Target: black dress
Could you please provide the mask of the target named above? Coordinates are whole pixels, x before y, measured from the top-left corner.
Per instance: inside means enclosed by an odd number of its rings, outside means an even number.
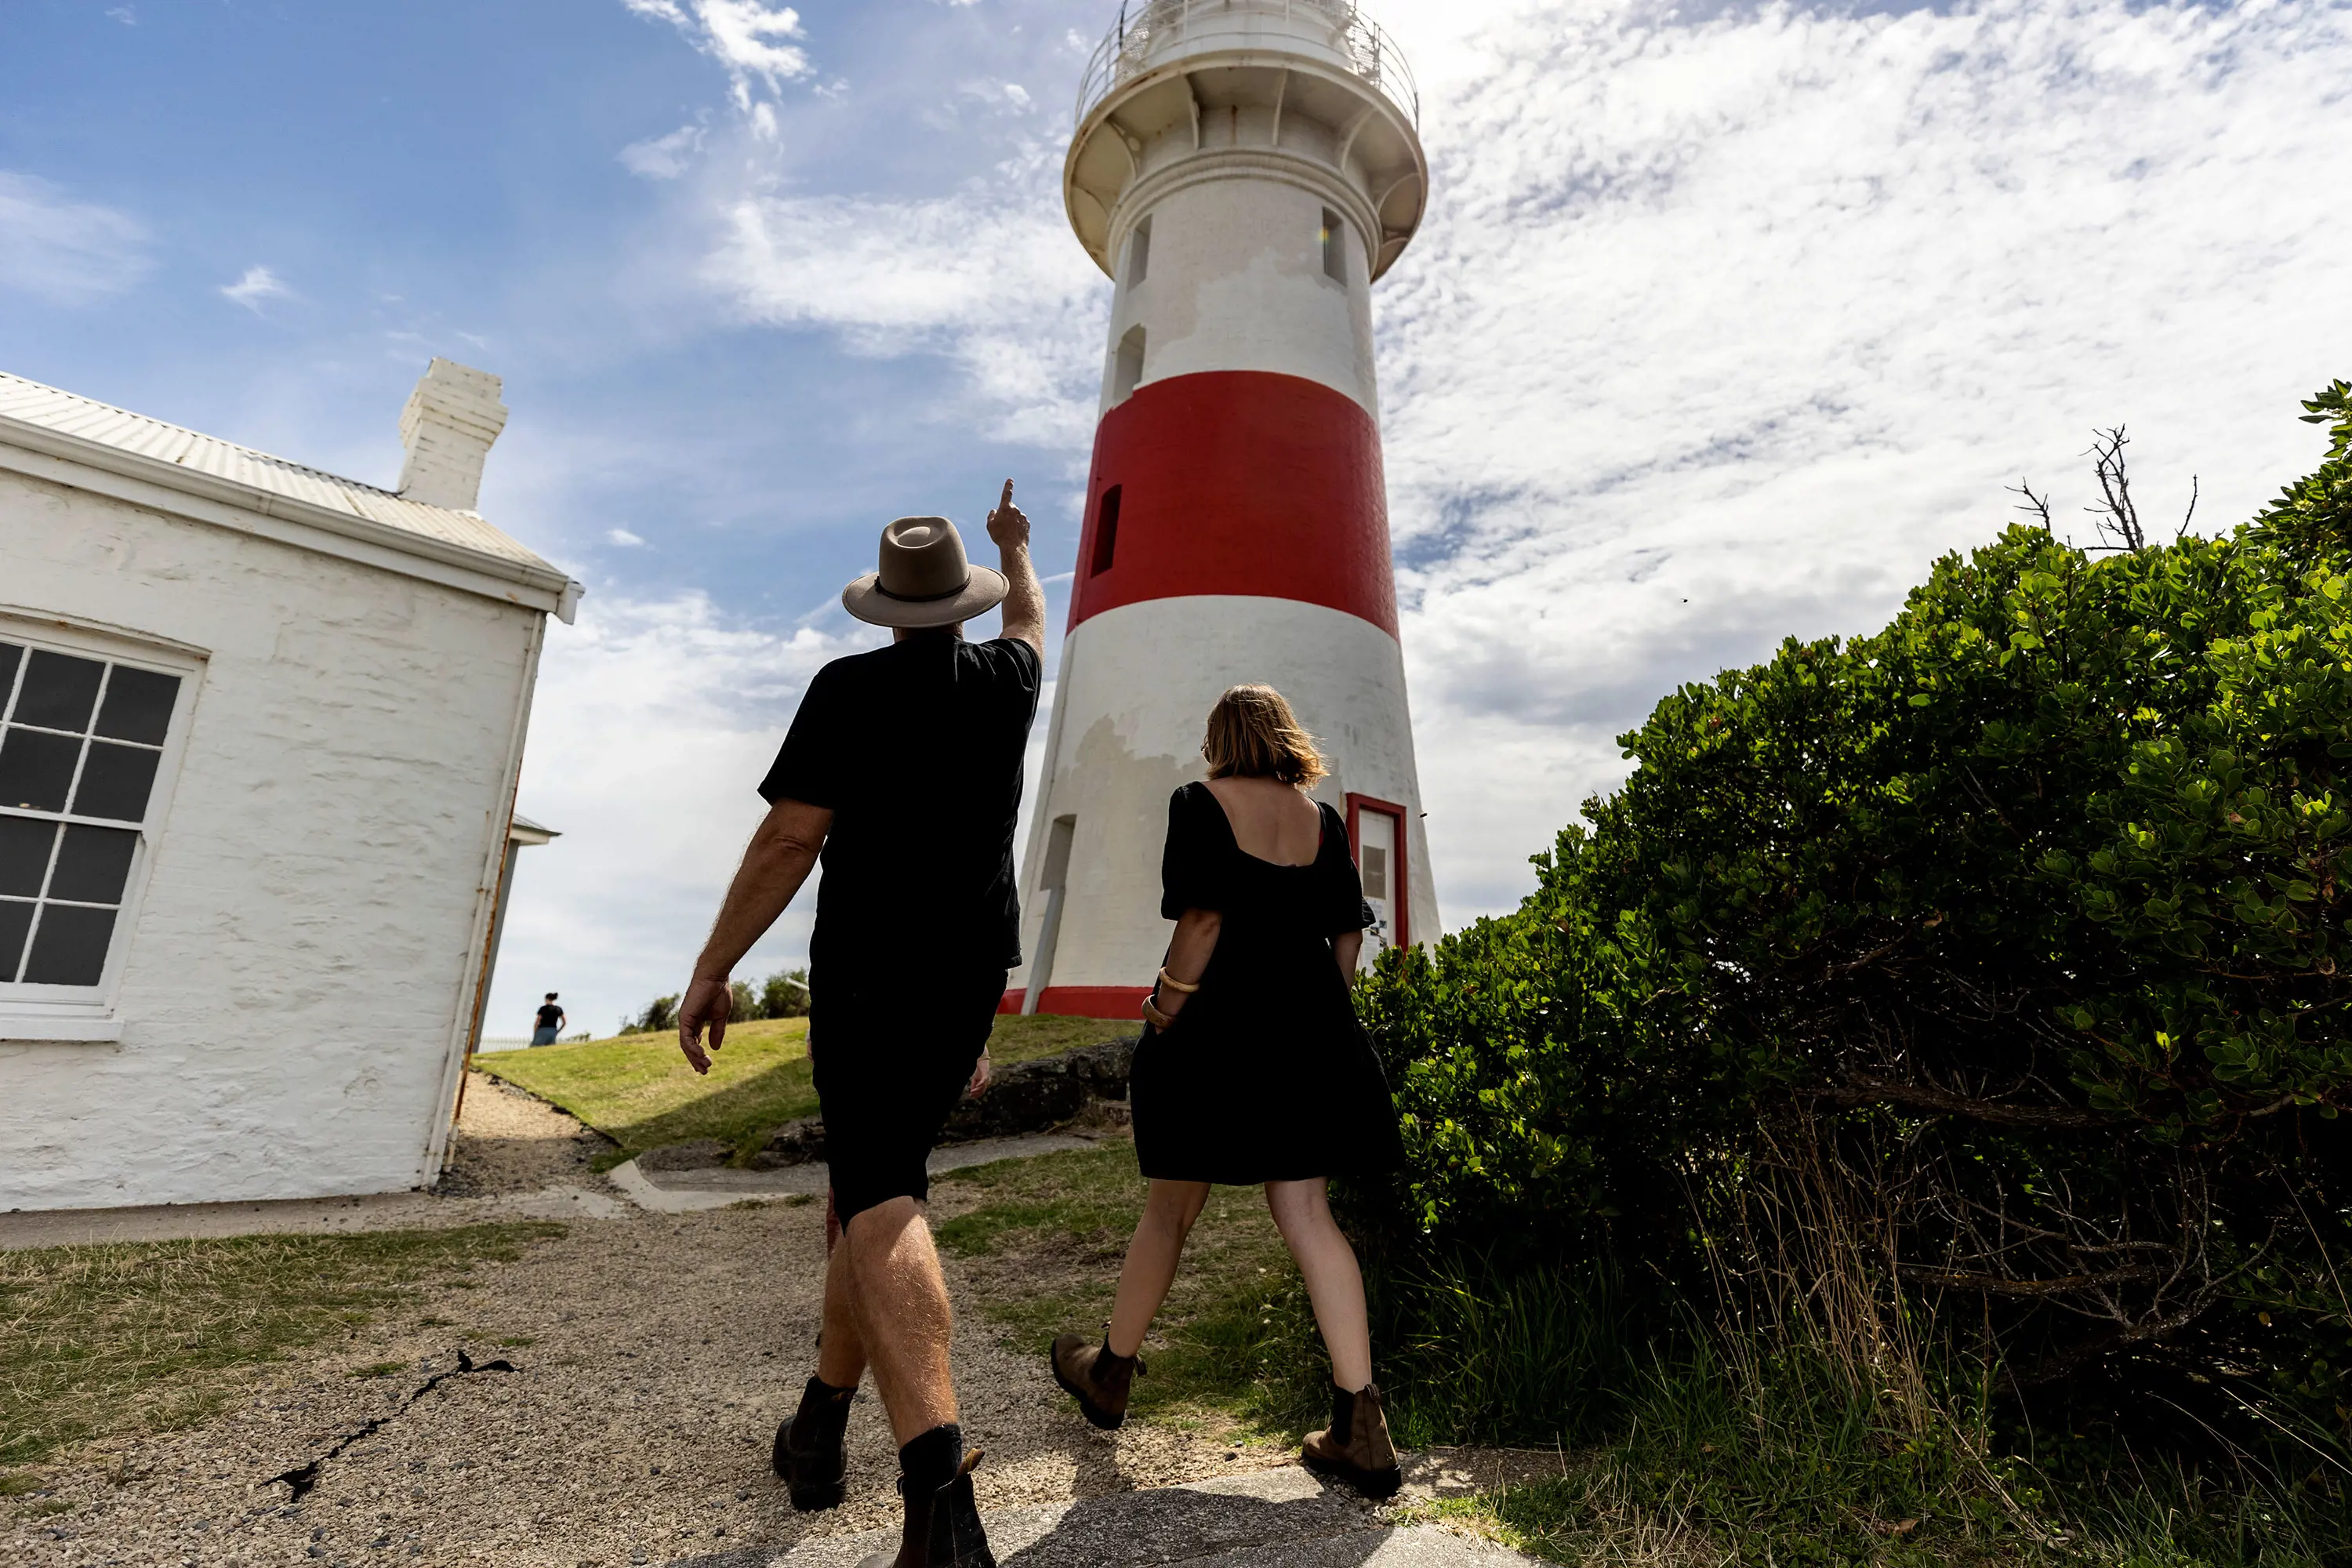
[[[1334,958],[1332,938],[1371,923],[1341,819],[1323,805],[1318,858],[1308,866],[1284,866],[1243,852],[1222,805],[1205,784],[1192,783],[1172,795],[1163,865],[1163,917],[1173,921],[1192,907],[1221,914],[1220,935],[1205,971],[1168,1031],[1147,1029],[1135,1058],[1129,1091],[1141,1173],[1150,1178],[1245,1184],[1391,1170],[1402,1163],[1402,1150],[1389,1089]]]

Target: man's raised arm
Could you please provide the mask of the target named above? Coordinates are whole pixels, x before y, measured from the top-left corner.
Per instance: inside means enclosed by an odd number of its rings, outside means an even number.
[[[999,506],[987,516],[987,531],[1000,550],[1001,566],[1010,584],[1002,607],[1003,637],[1026,642],[1043,661],[1045,622],[1045,596],[1029,555],[1030,522],[1013,501],[1013,480],[1006,479]]]
[[[721,1047],[731,1006],[730,982],[732,969],[782,914],[814,867],[831,827],[834,812],[787,798],[776,801],[752,837],[695,969],[678,1012],[679,1044],[684,1054],[698,1073],[707,1073],[710,1063],[700,1041],[704,1027],[709,1027],[709,1049]]]

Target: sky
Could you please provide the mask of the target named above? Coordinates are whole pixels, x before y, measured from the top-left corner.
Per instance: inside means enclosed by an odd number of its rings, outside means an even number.
[[[0,368],[379,485],[399,472],[398,408],[434,353],[502,374],[511,419],[488,460],[479,510],[588,586],[577,626],[551,629],[519,805],[564,836],[522,857],[487,1032],[520,1035],[541,991],[561,990],[580,1031],[680,988],[760,803],[752,791],[812,671],[877,639],[837,605],[890,517],[938,510],[975,527],[1008,474],[1034,521],[1056,637],[1065,613],[1111,289],[1068,233],[1057,186],[1079,73],[1118,9],[1106,0],[9,0],[0,68]],[[1874,630],[1939,554],[1990,540],[2029,479],[2086,541],[2093,430],[2126,424],[2146,511],[2226,529],[2318,458],[2296,401],[2352,367],[2352,218],[2341,154],[2352,120],[2352,4],[1656,5],[1630,0],[1387,0],[1369,6],[1413,64],[1433,192],[1423,229],[1374,294],[1390,510],[1431,854],[1446,927],[1510,908],[1533,884],[1527,859],[1627,767],[1615,742],[1664,693],[1800,638]],[[761,975],[805,953],[807,894],[738,973]]]

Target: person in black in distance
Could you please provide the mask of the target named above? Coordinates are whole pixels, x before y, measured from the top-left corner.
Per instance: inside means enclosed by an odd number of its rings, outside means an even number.
[[[1356,1257],[1328,1207],[1328,1177],[1394,1170],[1404,1158],[1394,1110],[1380,1065],[1354,1014],[1349,992],[1370,914],[1340,816],[1306,793],[1329,770],[1280,692],[1261,684],[1230,688],[1210,713],[1202,749],[1211,776],[1173,794],[1164,853],[1162,915],[1177,926],[1144,1015],[1149,1026],[1134,1057],[1129,1095],[1139,1163],[1150,1184],[1146,1208],[1126,1255],[1113,1315],[1101,1343],[1065,1333],[1051,1347],[1052,1372],[1097,1427],[1122,1424],[1139,1350],[1213,1184],[1264,1184],[1268,1207],[1306,1281],[1335,1377],[1331,1426],[1307,1438],[1301,1462],[1376,1497],[1393,1495],[1402,1478],[1372,1372],[1364,1291]]]
[[[558,993],[548,993],[544,1004],[537,1009],[531,1043],[533,1047],[555,1044],[567,1019],[565,1012],[558,1004]]]
[[[844,591],[850,614],[895,630],[892,645],[828,663],[814,679],[761,792],[771,810],[749,846],[679,1008],[679,1044],[698,1073],[726,1036],[731,970],[780,915],[821,855],[824,865],[811,948],[811,1055],[842,1239],[829,1259],[818,1361],[797,1414],[778,1431],[773,1459],[797,1509],[831,1508],[844,1498],[848,1402],[870,1368],[898,1445],[905,1519],[898,1554],[877,1554],[860,1568],[994,1568],[974,1499],[950,1364],[950,1307],[923,1212],[927,1156],[956,1103],[987,1085],[986,1042],[1019,948],[1013,843],[1026,742],[1041,686],[1045,599],[1028,555],[1029,527],[1008,482],[987,524],[1003,571],[970,564],[955,525],[941,517],[902,518],[883,530],[879,568]],[[962,623],[1003,602],[1003,636],[978,644],[962,638]]]

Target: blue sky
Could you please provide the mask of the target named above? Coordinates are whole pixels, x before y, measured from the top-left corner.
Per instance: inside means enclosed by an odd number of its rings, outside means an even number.
[[[393,480],[400,403],[434,353],[501,374],[513,418],[488,465],[482,511],[590,585],[582,623],[550,638],[522,803],[567,836],[524,861],[491,1031],[519,1030],[531,993],[556,986],[590,1026],[678,984],[757,804],[749,789],[815,665],[864,641],[834,602],[889,516],[937,509],[972,521],[1006,473],[1019,477],[1048,574],[1069,561],[1109,291],[1063,226],[1056,179],[1077,74],[1117,5],[1058,0],[877,0],[782,8],[756,0],[352,0],[346,4],[12,0],[0,69],[0,367],[357,478]],[[1413,59],[1436,179],[1428,224],[1376,296],[1391,511],[1434,865],[1448,924],[1509,905],[1529,881],[1524,858],[1623,767],[1612,740],[1666,689],[1801,637],[1880,625],[1936,553],[1989,537],[2024,473],[2079,510],[2091,427],[2128,421],[2153,508],[2177,506],[2197,475],[2205,525],[2240,519],[2315,452],[2294,400],[2352,364],[2341,154],[2352,75],[2352,7],[2321,1],[2223,7],[2052,0],[1945,9],[1664,7],[1619,0],[1395,0],[1371,7]],[[789,962],[806,938],[796,911],[750,967]]]

